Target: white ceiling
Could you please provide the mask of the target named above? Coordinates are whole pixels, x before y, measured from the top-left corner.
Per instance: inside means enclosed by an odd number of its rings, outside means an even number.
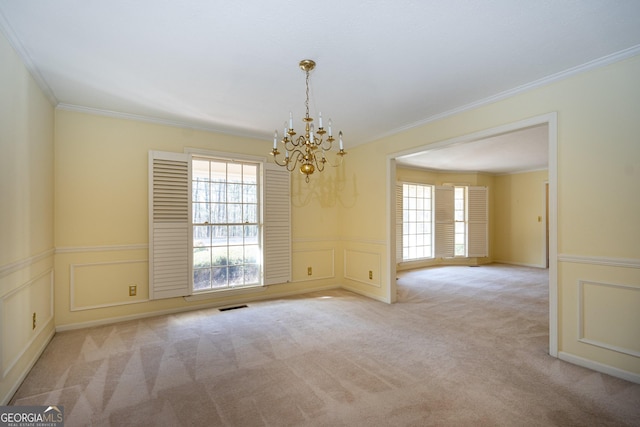
[[[548,125],[545,124],[526,128],[478,140],[441,146],[421,152],[396,158],[396,162],[400,165],[437,171],[480,172],[492,174],[505,174],[546,169],[548,165]]]
[[[61,108],[111,114],[264,139],[267,151],[274,128],[280,129],[291,110],[298,124],[304,112],[304,74],[298,67],[299,60],[311,57],[318,65],[311,75],[311,113],[333,118],[334,129],[344,130],[346,148],[373,140],[594,66],[640,54],[640,0],[387,0],[245,0],[241,1],[187,0],[80,0],[32,1],[0,0],[0,27],[52,101]]]

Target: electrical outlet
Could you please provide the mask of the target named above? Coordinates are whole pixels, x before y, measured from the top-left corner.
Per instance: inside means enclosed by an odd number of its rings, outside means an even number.
[[[312,267],[308,267],[307,270],[308,277],[309,276],[313,275],[312,274]]]
[[[372,280],[373,278],[373,274],[372,270],[369,270],[369,279]]]
[[[32,319],[32,328],[33,330],[36,329],[37,323],[37,317],[36,312],[33,312]]]
[[[129,296],[136,296],[137,294],[137,285],[130,285],[129,288]]]

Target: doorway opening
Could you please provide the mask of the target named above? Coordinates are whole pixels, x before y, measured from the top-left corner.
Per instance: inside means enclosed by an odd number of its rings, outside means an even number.
[[[397,178],[397,166],[403,163],[405,159],[419,156],[423,158],[436,157],[442,159],[447,157],[445,150],[452,148],[476,152],[477,145],[488,139],[540,126],[545,125],[548,179],[545,184],[544,235],[543,254],[544,265],[548,268],[549,286],[549,354],[558,357],[557,278],[557,113],[550,113],[509,124],[418,147],[389,155],[387,159],[387,232],[387,248],[389,293],[386,298],[392,303],[397,300],[396,235],[396,223],[395,187]]]

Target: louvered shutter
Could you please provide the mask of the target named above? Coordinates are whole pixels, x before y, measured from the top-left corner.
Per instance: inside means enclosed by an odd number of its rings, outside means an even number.
[[[454,187],[450,186],[437,186],[435,190],[435,257],[445,258],[454,256],[454,233],[455,229],[454,222]]]
[[[485,187],[468,187],[468,224],[467,251],[469,257],[488,257],[488,189]]]
[[[264,262],[264,285],[284,283],[291,281],[291,223],[290,218],[291,214],[290,207],[290,172],[276,165],[267,163],[264,169],[264,240],[263,244]]]
[[[149,299],[157,299],[190,295],[190,247],[189,243],[190,229],[190,187],[189,182],[191,165],[190,156],[186,154],[151,151],[149,155],[149,208],[150,212],[149,225]]]
[[[403,261],[403,217],[404,213],[403,208],[403,183],[396,183],[395,192],[395,208],[396,234],[395,238],[396,244],[396,263]]]

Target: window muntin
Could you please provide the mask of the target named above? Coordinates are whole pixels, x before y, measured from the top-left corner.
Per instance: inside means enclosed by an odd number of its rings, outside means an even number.
[[[193,291],[198,292],[246,286],[259,286],[261,281],[261,251],[258,177],[259,179],[259,164],[216,159],[194,158],[192,162],[193,279]]]
[[[433,187],[429,185],[413,184],[403,183],[403,199],[402,244],[403,248],[402,253],[402,260],[407,261],[433,257],[433,226],[432,215]]]

